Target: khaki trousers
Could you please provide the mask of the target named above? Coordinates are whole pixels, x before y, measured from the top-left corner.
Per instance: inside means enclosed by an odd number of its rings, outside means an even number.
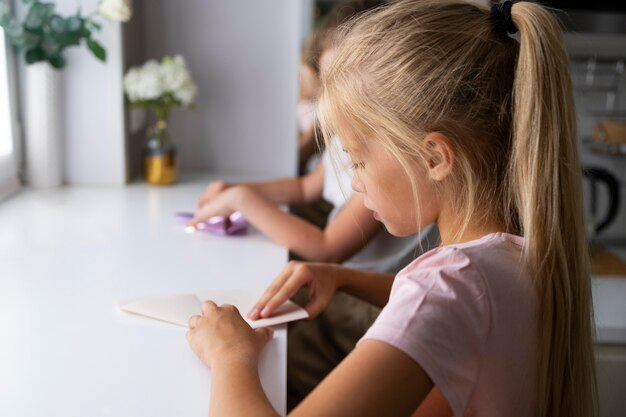
[[[337,292],[328,308],[313,320],[304,320],[290,323],[288,327],[287,370],[287,405],[289,412],[318,385],[350,352],[369,327],[373,324],[381,309],[357,298],[342,292]],[[292,300],[303,307],[308,302],[307,289],[302,289]]]

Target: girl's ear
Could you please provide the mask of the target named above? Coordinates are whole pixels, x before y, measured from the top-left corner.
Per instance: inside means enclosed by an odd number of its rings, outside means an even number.
[[[445,135],[437,132],[432,132],[427,134],[423,141],[427,154],[427,171],[430,178],[435,181],[442,181],[451,173],[454,162],[454,151],[451,143]]]

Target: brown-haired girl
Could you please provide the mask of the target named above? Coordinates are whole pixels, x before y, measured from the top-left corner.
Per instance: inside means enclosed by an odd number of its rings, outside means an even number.
[[[365,204],[393,235],[404,236],[436,221],[443,244],[418,258],[396,276],[387,301],[379,278],[336,267],[301,272],[277,279],[257,307],[276,306],[302,285],[309,285],[329,300],[338,288],[386,306],[354,351],[293,411],[292,416],[410,416],[434,385],[442,392],[456,416],[518,416],[583,417],[596,415],[590,281],[582,212],[581,185],[568,61],[558,23],[542,6],[531,2],[505,3],[489,9],[457,0],[403,0],[351,24],[323,81],[323,90],[318,112],[325,139],[337,134],[354,165],[353,189],[363,195]],[[212,370],[211,416],[276,416],[263,392],[257,374],[257,355],[271,335],[271,330],[251,330],[234,309],[206,302],[201,316],[191,318],[188,336],[192,349]],[[508,35],[519,31],[519,42]]]

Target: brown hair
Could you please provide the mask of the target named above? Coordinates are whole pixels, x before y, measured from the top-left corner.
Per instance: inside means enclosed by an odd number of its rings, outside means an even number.
[[[444,133],[455,149],[455,167],[451,176],[441,184],[440,193],[453,203],[460,218],[459,237],[471,221],[500,225],[505,231],[525,236],[524,258],[539,299],[537,326],[540,343],[537,388],[537,416],[593,416],[596,412],[595,374],[592,341],[592,311],[588,254],[583,222],[581,172],[577,152],[574,106],[566,54],[560,29],[555,18],[540,5],[527,2],[514,3],[511,13],[513,21],[519,29],[519,42],[497,30],[487,8],[458,0],[410,0],[395,3],[347,25],[333,64],[325,76],[317,115],[326,141],[333,135],[379,141],[395,156],[410,177],[409,165],[416,160],[425,162],[426,151],[420,139],[430,132]]]
[[[303,64],[313,69],[318,76],[320,71],[319,65],[320,51],[319,47],[318,34],[314,33],[308,37],[303,46],[302,51],[301,60]]]
[[[344,1],[335,5],[326,16],[322,25],[318,31],[316,37],[316,47],[319,54],[332,47],[336,44],[336,38],[338,34],[338,29],[343,25],[357,18],[366,12],[372,11],[382,7],[387,3],[383,0],[351,0]]]

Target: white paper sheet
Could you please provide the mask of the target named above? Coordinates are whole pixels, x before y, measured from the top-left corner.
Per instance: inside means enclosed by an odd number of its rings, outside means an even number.
[[[187,327],[189,319],[192,315],[200,314],[202,301],[209,300],[213,301],[218,305],[231,304],[237,307],[245,320],[253,328],[271,326],[307,318],[308,314],[305,310],[289,300],[278,308],[271,317],[253,321],[245,317],[264,292],[265,288],[257,288],[255,289],[215,290],[207,291],[202,291],[190,294],[184,294],[168,296],[144,298],[118,303],[118,309],[128,313],[135,314],[181,326]]]

